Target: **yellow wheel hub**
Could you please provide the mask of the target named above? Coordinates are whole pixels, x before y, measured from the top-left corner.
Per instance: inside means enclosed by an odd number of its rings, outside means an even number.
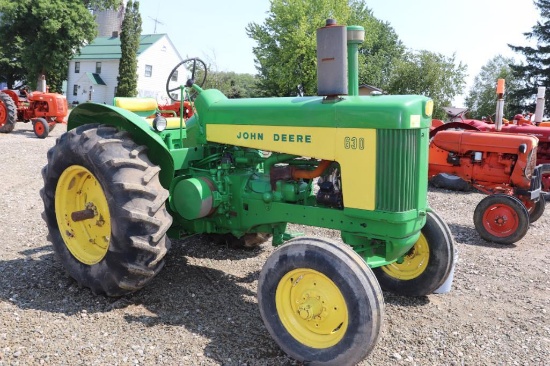
[[[383,271],[390,276],[402,280],[411,280],[416,278],[424,272],[428,265],[430,254],[428,242],[423,234],[421,234],[418,240],[405,256],[403,262],[395,262],[382,267]]]
[[[279,317],[286,330],[300,343],[310,347],[319,349],[331,347],[338,343],[343,338],[348,326],[348,313],[345,299],[336,284],[325,275],[312,269],[300,268],[291,271],[282,278],[277,287],[276,294],[276,306]]]
[[[89,170],[81,166],[73,165],[68,168],[62,173],[56,186],[55,199],[55,205],[56,217],[60,232],[65,244],[72,255],[81,262],[88,265],[92,265],[101,261],[107,253],[110,241],[111,227],[108,203],[100,183]]]

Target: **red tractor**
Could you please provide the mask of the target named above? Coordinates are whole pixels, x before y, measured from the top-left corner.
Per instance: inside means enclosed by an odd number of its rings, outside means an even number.
[[[190,118],[194,113],[193,105],[188,100],[193,99],[194,95],[188,95],[187,97],[181,98],[180,95],[185,92],[184,89],[179,86],[173,88],[173,82],[177,82],[178,74],[179,70],[194,70],[194,83],[201,86],[206,82],[207,68],[205,62],[198,58],[190,58],[182,61],[176,65],[172,71],[171,76],[167,81],[166,86],[166,91],[168,96],[172,102],[171,104],[159,104],[158,108],[162,116],[167,117],[179,116],[183,113],[183,119],[186,120]],[[183,99],[183,107],[181,101]]]
[[[467,109],[448,109],[447,112],[451,118],[451,122],[447,123],[437,120],[432,121],[432,135],[440,131],[453,129],[509,133],[514,134],[524,134],[536,136],[539,140],[536,157],[536,164],[550,164],[550,122],[541,122],[544,105],[544,96],[545,88],[540,86],[537,97],[537,107],[535,114],[521,115],[517,115],[510,121],[502,119],[502,123],[494,123],[490,118],[486,120],[466,119],[463,117]],[[550,172],[544,171],[542,179],[542,189],[546,194],[546,198],[550,197]]]
[[[542,197],[542,176],[550,172],[550,162],[537,165],[537,147],[540,143],[536,135],[516,132],[512,133],[505,132],[501,125],[502,117],[502,107],[497,109],[496,123],[493,130],[489,128],[485,131],[465,121],[442,124],[435,122],[436,127],[430,131],[429,168],[429,178],[434,177],[441,173],[458,177],[480,191],[489,195],[480,202],[474,211],[474,226],[483,239],[502,244],[511,244],[520,240],[526,233],[530,223],[534,222],[542,216],[545,208],[545,201]],[[503,86],[497,92],[502,98]],[[502,105],[501,97],[498,105]],[[532,126],[541,130],[544,128]]]
[[[181,112],[181,101],[176,101],[171,104],[159,105],[158,107],[160,112],[162,116],[166,117],[170,117],[175,116],[179,117]],[[185,121],[192,116],[194,112],[191,103],[185,99],[183,106],[183,117]]]
[[[60,94],[36,91],[31,91],[24,87],[19,89],[0,91],[0,132],[7,133],[12,131],[16,122],[32,122],[35,135],[40,138],[45,138],[57,123],[66,123],[66,119],[68,115],[68,104],[65,96]]]

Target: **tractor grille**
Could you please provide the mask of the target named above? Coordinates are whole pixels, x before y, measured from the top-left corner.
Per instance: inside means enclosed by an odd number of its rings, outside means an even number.
[[[416,129],[404,130],[393,130],[381,129],[377,131],[377,170],[376,193],[376,209],[381,211],[400,212],[416,209],[418,202],[419,182],[423,181],[419,176],[421,169],[419,169],[419,138],[420,130]]]

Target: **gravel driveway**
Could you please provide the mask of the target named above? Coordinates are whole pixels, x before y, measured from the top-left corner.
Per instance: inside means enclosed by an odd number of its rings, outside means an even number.
[[[165,267],[148,287],[131,296],[117,299],[95,296],[87,289],[78,287],[64,272],[54,256],[41,215],[43,208],[39,193],[42,183],[40,171],[46,161],[46,152],[65,129],[61,124],[44,140],[36,139],[29,124],[18,123],[13,133],[0,135],[3,156],[0,162],[1,191],[0,208],[3,218],[0,232],[0,365],[295,365],[271,339],[261,320],[256,299],[257,280],[261,267],[272,250],[269,242],[254,250],[246,251],[217,246],[198,236],[174,242]],[[479,238],[473,226],[472,217],[476,205],[483,196],[476,193],[460,193],[431,189],[429,193],[430,204],[448,222],[460,252],[451,293],[412,298],[385,294],[385,322],[380,339],[373,352],[361,365],[548,365],[550,361],[550,253],[549,249],[550,211],[530,227],[528,234],[517,245],[505,247],[488,243]],[[295,227],[312,235],[339,236],[334,231]]]

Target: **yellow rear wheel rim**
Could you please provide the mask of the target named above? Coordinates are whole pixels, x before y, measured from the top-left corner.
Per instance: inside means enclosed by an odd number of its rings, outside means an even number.
[[[94,175],[87,169],[81,166],[73,165],[68,168],[62,173],[56,186],[55,203],[56,217],[60,232],[66,246],[72,255],[81,262],[88,265],[96,264],[104,258],[109,248],[111,229],[109,206],[101,185]]]
[[[430,255],[429,245],[427,240],[423,234],[421,233],[420,237],[404,258],[404,259],[401,263],[395,262],[382,267],[383,271],[390,276],[402,280],[411,280],[416,278],[422,274],[427,267],[429,261]]]
[[[300,268],[288,272],[279,283],[276,290],[276,307],[280,320],[292,337],[302,344],[314,348],[321,349],[333,346],[339,342],[345,334],[348,326],[348,312],[344,296],[335,283],[322,273],[312,269]]]

